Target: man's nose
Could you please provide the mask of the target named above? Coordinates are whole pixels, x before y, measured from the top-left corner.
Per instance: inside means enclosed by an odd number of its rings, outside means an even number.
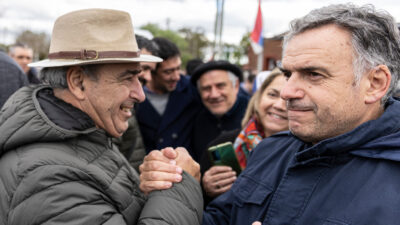
[[[283,100],[296,99],[298,99],[304,97],[304,92],[302,86],[301,88],[302,82],[300,78],[299,80],[299,76],[297,73],[293,73],[288,79],[286,83],[283,87],[281,91],[280,95]]]
[[[173,74],[172,79],[176,81],[180,79],[180,69],[178,69],[174,71]]]
[[[210,97],[213,98],[218,98],[220,95],[220,91],[215,87],[211,87],[210,93]]]
[[[143,102],[145,100],[145,96],[142,85],[138,79],[135,79],[134,84],[133,82],[132,88],[130,92],[130,98],[135,99],[139,102]]]

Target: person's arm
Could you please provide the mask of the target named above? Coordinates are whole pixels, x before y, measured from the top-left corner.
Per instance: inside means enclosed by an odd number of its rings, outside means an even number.
[[[168,189],[159,191],[153,191],[148,195],[148,199],[144,207],[140,216],[139,224],[151,224],[158,225],[162,224],[187,225],[200,225],[202,220],[203,201],[201,188],[197,180],[187,173],[183,171],[182,176],[182,181],[178,183],[174,183],[172,187]]]
[[[125,225],[126,222],[121,213],[114,204],[112,199],[97,188],[97,184],[93,181],[92,177],[83,171],[69,166],[55,165],[41,166],[31,172],[20,181],[10,201],[11,203],[8,215],[8,224],[13,225],[44,224],[98,224]]]
[[[193,160],[185,149],[181,148],[174,150],[171,148],[167,148],[160,151],[152,151],[149,155],[145,157],[144,162],[140,167],[141,173],[141,181],[140,188],[146,193],[150,193],[147,201],[140,217],[140,224],[195,224],[201,224],[203,204],[202,192],[199,182],[200,177],[199,172],[199,165]]]
[[[195,174],[198,169],[192,161],[191,157],[187,154],[179,154],[183,156],[187,156],[185,163],[182,164],[182,160],[178,159],[176,152],[172,148],[168,148],[161,151],[153,151],[145,157],[144,163],[140,167],[141,173],[140,178],[141,180],[140,189],[146,193],[150,193],[149,197],[153,194],[155,190],[164,190],[170,188],[172,184],[175,185],[182,179],[179,175],[181,174],[180,169],[182,165],[183,171],[193,171],[189,173]],[[203,217],[202,224],[212,225],[213,224],[229,224],[230,217],[232,206],[232,191],[229,191],[222,196],[218,198],[218,205],[213,204],[203,212]],[[182,184],[186,180],[184,175]],[[191,168],[185,169],[185,167],[193,167]],[[201,194],[200,196],[199,202],[201,199]],[[196,196],[198,193],[196,190]]]

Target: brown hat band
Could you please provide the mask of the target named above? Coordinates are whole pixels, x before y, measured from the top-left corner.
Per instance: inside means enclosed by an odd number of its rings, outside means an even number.
[[[76,59],[89,60],[93,60],[101,58],[132,58],[139,57],[140,53],[139,52],[127,51],[103,51],[89,50],[83,49],[80,51],[63,51],[51,53],[48,56],[49,59]]]

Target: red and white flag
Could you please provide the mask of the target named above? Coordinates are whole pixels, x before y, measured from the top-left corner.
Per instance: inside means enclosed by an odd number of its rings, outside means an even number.
[[[250,39],[251,45],[255,54],[260,54],[263,50],[263,25],[261,7],[261,0],[259,0],[258,9],[257,15],[255,23],[254,28],[250,36]]]

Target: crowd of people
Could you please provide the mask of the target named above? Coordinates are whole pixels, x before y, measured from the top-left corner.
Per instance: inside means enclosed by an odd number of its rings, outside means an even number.
[[[369,5],[338,4],[315,9],[308,14],[292,21],[283,43],[282,66],[271,71],[255,91],[252,87],[253,76],[244,77],[241,67],[224,60],[203,61],[196,58],[187,63],[186,74],[182,72],[181,52],[172,41],[162,37],[147,38],[135,34],[129,13],[117,10],[88,9],[71,12],[61,16],[54,23],[48,59],[33,62],[33,49],[20,42],[9,47],[8,55],[0,51],[0,224],[233,224],[397,224],[400,184],[396,178],[399,171],[400,129],[400,103],[395,96],[400,70],[400,37],[398,28],[392,16]],[[229,165],[216,165],[208,149],[229,142],[241,170],[240,174]]]

